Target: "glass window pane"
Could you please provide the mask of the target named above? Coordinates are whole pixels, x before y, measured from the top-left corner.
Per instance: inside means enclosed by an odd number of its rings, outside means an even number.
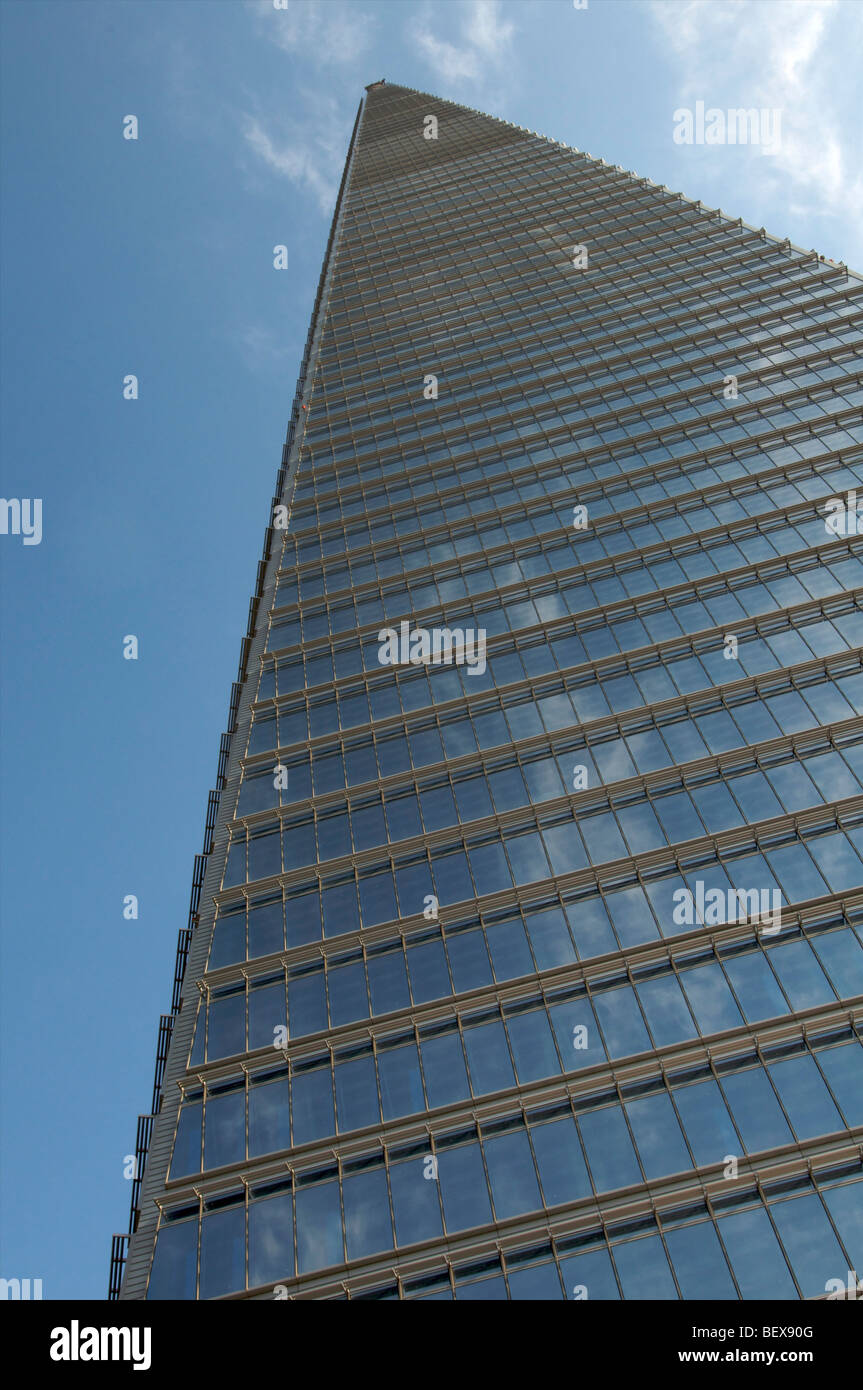
[[[596,1191],[599,1193],[642,1182],[642,1176],[623,1115],[619,1105],[584,1113],[578,1116],[578,1123]]]
[[[249,988],[249,1026],[248,1047],[250,1051],[267,1046],[272,1047],[276,1036],[276,1030],[286,1025],[285,988],[283,976],[278,982],[264,987]]]
[[[446,946],[452,974],[454,992],[460,993],[492,983],[493,977],[492,970],[484,935],[480,927],[469,930],[449,933],[446,937]]]
[[[415,1003],[422,1003],[432,999],[445,997],[451,994],[451,983],[442,941],[439,937],[433,940],[408,947],[407,956],[412,991]]]
[[[748,1023],[782,1015],[787,1012],[788,1005],[764,955],[758,949],[738,956],[726,956],[723,961],[725,971],[737,995]]]
[[[364,962],[360,959],[347,964],[331,966],[328,972],[328,983],[331,1027],[337,1027],[342,1024],[369,1017],[369,1009]]]
[[[293,1218],[293,1199],[290,1191],[265,1200],[252,1201],[249,1206],[249,1288],[294,1277]]]
[[[856,1272],[859,1281],[863,1276],[860,1272],[863,1268],[863,1194],[859,1180],[827,1189],[822,1192],[823,1199],[832,1217],[850,1262],[850,1268]],[[837,1277],[841,1277],[841,1272],[837,1272]]]
[[[740,1154],[740,1142],[723,1098],[715,1081],[708,1079],[691,1085],[675,1088],[674,1098],[690,1147],[694,1154],[697,1166],[723,1164],[726,1156]]]
[[[606,1050],[589,1000],[585,995],[550,1007],[549,1015],[558,1045],[564,1071],[574,1070],[606,1060]]]
[[[296,1195],[297,1266],[299,1274],[342,1263],[344,1258],[340,1199],[338,1181],[330,1181],[316,1185],[298,1188]]]
[[[505,844],[511,867],[514,882],[518,885],[543,880],[550,874],[541,836],[537,832],[514,836],[510,835],[505,836]]]
[[[400,948],[381,955],[370,957],[367,966],[373,1014],[378,1015],[410,1006],[410,1000],[404,952]]]
[[[718,962],[713,962],[681,972],[681,981],[702,1034],[706,1035],[740,1026],[743,1020],[726,979]]]
[[[513,1086],[515,1081],[506,1035],[502,1021],[493,1020],[478,1026],[466,1027],[464,1033],[464,1041],[474,1094],[478,1096]]]
[[[828,1280],[839,1277],[844,1282],[847,1271],[847,1260],[837,1241],[818,1195],[811,1193],[788,1200],[772,1202],[771,1213],[786,1253],[804,1298],[823,1296]]]
[[[606,910],[600,898],[595,896],[566,904],[567,916],[579,958],[586,959],[594,955],[602,955],[619,947]],[[656,933],[651,914],[642,896],[643,915],[650,924],[650,931],[644,933],[645,938]]]
[[[789,999],[792,1010],[801,1010],[834,1001],[835,994],[808,942],[800,938],[786,942],[774,944],[769,951],[769,959]]]
[[[813,1058],[807,1055],[800,1055],[769,1064],[769,1070],[783,1104],[798,1138],[804,1139],[843,1130],[845,1126],[829,1094]]]
[[[767,1298],[781,1300],[797,1299],[798,1295],[780,1245],[765,1208],[759,1207],[751,1210],[736,1212],[719,1218],[718,1226],[732,1265],[742,1298],[746,1300]]]
[[[532,1127],[531,1136],[546,1206],[553,1206],[591,1194],[591,1185],[573,1117],[564,1115],[560,1119]]]
[[[292,1102],[293,1144],[298,1145],[335,1133],[335,1120],[331,1068],[327,1065],[304,1072],[294,1072],[292,1079]]]
[[[830,834],[807,840],[807,846],[820,871],[826,879],[831,892],[840,892],[863,884],[863,866],[843,832],[837,831]]]
[[[707,1221],[665,1231],[666,1244],[677,1279],[682,1298],[694,1300],[736,1300],[738,1296],[723,1252],[712,1223]]]
[[[538,970],[543,970],[570,963],[576,958],[568,925],[562,909],[557,906],[540,912],[526,913],[524,919],[527,932],[531,942]]]
[[[289,1080],[287,1076],[277,1081],[251,1086],[249,1090],[249,1153],[251,1157],[290,1148],[290,1125]]]
[[[645,1175],[648,1179],[689,1171],[693,1164],[669,1096],[663,1092],[626,1102],[625,1106]]]
[[[560,1073],[560,1063],[545,1008],[508,1016],[507,1027],[519,1082],[524,1082]]]
[[[343,1178],[343,1193],[347,1258],[355,1259],[392,1248],[393,1238],[385,1169],[381,1167],[370,1171],[348,1174]]]
[[[784,898],[787,903],[797,903],[820,897],[828,892],[827,885],[803,844],[797,844],[766,850],[766,857],[784,890]]]
[[[201,1150],[203,1103],[199,1101],[192,1104],[185,1105],[181,1108],[170,1168],[171,1179],[201,1171]]]
[[[516,978],[534,973],[534,965],[521,917],[516,917],[503,922],[489,924],[486,932],[495,975],[498,981]]]
[[[309,1033],[326,1030],[328,1024],[326,1000],[325,979],[323,968],[319,968],[313,973],[288,980],[289,1025],[291,1037],[297,1037]]]
[[[761,1067],[722,1076],[722,1087],[743,1140],[745,1150],[749,1153],[780,1147],[793,1142],[793,1137],[769,1079]]]
[[[378,1065],[384,1120],[421,1111],[425,1109],[418,1054],[416,1044],[411,1042],[399,1047],[380,1051],[378,1055]]]
[[[438,1169],[441,1193],[447,1230],[453,1232],[488,1223],[493,1219],[491,1205],[480,1148],[477,1142],[443,1150],[438,1156]]]
[[[374,1058],[369,1055],[337,1062],[334,1069],[339,1133],[378,1124],[380,1116]]]
[[[673,975],[667,975],[640,982],[636,991],[645,1013],[656,1045],[661,1047],[696,1035],[696,1027],[678,981]]]
[[[484,1147],[497,1220],[540,1209],[542,1205],[534,1164],[526,1131],[523,1130],[487,1138]]]
[[[608,812],[580,817],[579,827],[592,864],[601,863],[627,857],[627,848],[618,828],[617,822],[612,812]]]
[[[593,995],[593,1007],[602,1030],[609,1056],[617,1057],[637,1053],[651,1049],[651,1044],[634,991],[631,986],[627,985],[615,989]]]
[[[457,1284],[456,1297],[458,1301],[507,1301],[507,1290],[503,1276],[499,1275],[493,1278]]]
[[[863,994],[863,947],[849,928],[812,937],[811,944],[829,975],[834,988],[841,999]]]
[[[574,872],[587,865],[587,856],[573,819],[571,824],[565,823],[543,827],[542,835],[554,875],[562,875]]]
[[[508,1280],[511,1299],[515,1301],[527,1300],[532,1301],[560,1301],[564,1297],[557,1267],[552,1261],[547,1263],[524,1268],[508,1269]]]
[[[675,1300],[678,1296],[660,1237],[655,1235],[613,1246],[613,1255],[625,1300]]]
[[[620,1294],[611,1259],[608,1251],[604,1247],[560,1260],[561,1270],[567,1300],[620,1300]]]
[[[201,1244],[200,1299],[209,1299],[245,1288],[245,1210],[243,1204],[235,1207],[206,1214],[201,1222]]]
[[[863,1125],[863,1086],[861,1082],[861,1069],[863,1065],[863,1057],[859,1043],[853,1042],[836,1047],[818,1050],[817,1061],[842,1111],[849,1126]],[[863,1273],[863,1260],[861,1260],[861,1273]]]
[[[651,911],[645,899],[645,892],[638,884],[629,887],[612,891],[606,894],[606,907],[622,947],[634,945],[656,937],[658,933]]]
[[[284,911],[281,897],[277,902],[251,907],[248,916],[249,958],[271,954],[284,949]]]
[[[198,1235],[198,1219],[161,1227],[159,1231],[148,1285],[147,1296],[148,1301],[165,1300],[194,1300],[196,1295]]]
[[[245,1052],[246,1048],[246,1032],[245,1023],[246,1009],[245,990],[229,996],[220,998],[211,998],[209,1009],[207,1047],[208,1060],[212,1060]]]
[[[211,1168],[239,1162],[245,1160],[245,1090],[241,1089],[227,1094],[210,1095],[207,1099],[204,1144],[204,1168]]]
[[[403,1245],[434,1238],[442,1233],[442,1222],[438,1190],[438,1181],[434,1174],[434,1166],[427,1155],[395,1163],[390,1167],[390,1177],[397,1244]]]
[[[426,1038],[421,1041],[421,1051],[429,1108],[451,1104],[470,1097],[470,1092],[461,1038],[456,1030],[436,1037]]]

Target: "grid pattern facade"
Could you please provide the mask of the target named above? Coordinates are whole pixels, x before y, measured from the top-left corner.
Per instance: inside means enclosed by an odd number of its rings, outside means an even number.
[[[423,93],[375,83],[361,107],[340,193],[277,495],[289,522],[269,529],[232,709],[234,726],[196,882],[200,892],[138,1197],[121,1298],[813,1298],[863,1264],[863,534],[854,505],[863,488],[863,279],[846,270],[592,157]],[[381,664],[381,631],[482,631],[482,662]]]

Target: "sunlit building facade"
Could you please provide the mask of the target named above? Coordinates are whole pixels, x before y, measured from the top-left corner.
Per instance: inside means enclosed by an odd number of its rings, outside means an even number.
[[[638,176],[510,124],[402,87],[377,82],[363,96],[336,208],[195,878],[188,928],[181,933],[171,1013],[163,1018],[151,1115],[140,1118],[131,1236],[115,1238],[111,1295],[125,1299],[795,1299],[824,1297],[863,1262],[863,556],[855,498],[863,495],[863,279],[851,272]]]

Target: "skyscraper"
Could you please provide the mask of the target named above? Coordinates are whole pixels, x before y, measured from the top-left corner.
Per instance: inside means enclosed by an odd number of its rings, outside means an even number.
[[[115,1237],[111,1293],[122,1298],[822,1298],[863,1264],[863,583],[856,489],[863,496],[860,276],[589,155],[430,95],[375,82],[360,104],[329,239],[194,882],[189,925],[180,935],[171,1014],[163,1017],[151,1115],[140,1118],[131,1239]]]

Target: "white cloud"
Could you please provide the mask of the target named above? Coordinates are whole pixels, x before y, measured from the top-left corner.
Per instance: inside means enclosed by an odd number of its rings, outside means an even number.
[[[244,114],[241,119],[243,134],[248,147],[261,163],[314,197],[323,213],[332,212],[341,178],[348,146],[353,113],[342,113],[334,99],[307,93],[304,104],[307,114],[301,119],[284,119],[276,130],[267,127],[259,116]]]
[[[330,65],[346,66],[362,61],[373,40],[376,19],[352,0],[290,0],[286,9],[276,9],[271,0],[246,0],[246,7],[254,14],[257,33],[289,57],[290,101],[283,104],[297,116],[241,114],[240,121],[246,145],[260,163],[312,195],[323,213],[332,212],[342,173],[361,85],[342,75],[330,95],[320,87],[304,89],[295,81],[297,72],[307,77],[309,69]]]
[[[512,22],[502,20],[498,0],[472,0],[464,27],[465,37],[478,53],[485,58],[496,61],[503,57],[514,35],[515,27]]]
[[[348,65],[363,57],[371,43],[375,21],[372,15],[358,8],[356,3],[342,3],[338,0],[290,0],[287,9],[275,9],[271,0],[247,0],[249,7],[258,15],[259,30],[287,54],[297,54],[319,67],[327,64]]]
[[[496,76],[508,54],[515,32],[515,25],[502,17],[499,0],[468,0],[459,9],[459,32],[454,43],[440,36],[439,27],[443,16],[452,14],[455,6],[435,6],[432,11],[427,10],[409,25],[408,34],[438,78],[444,83],[456,86],[467,83],[482,84],[491,76]]]
[[[826,213],[835,216],[863,214],[863,177],[859,172],[859,119],[855,120],[858,102],[849,75],[849,55],[863,47],[863,5],[839,4],[839,0],[651,0],[650,12],[661,31],[665,46],[677,63],[680,81],[675,105],[693,107],[696,100],[725,109],[737,107],[781,110],[781,144],[774,154],[761,155],[757,149],[706,148],[698,152],[711,160],[735,159],[739,177],[760,184],[765,195],[780,195],[794,211],[809,216]]]
[[[283,365],[294,353],[293,344],[289,348],[273,329],[260,324],[250,324],[238,330],[235,334],[235,340],[247,365],[251,371],[259,371],[262,367],[273,368]]]

